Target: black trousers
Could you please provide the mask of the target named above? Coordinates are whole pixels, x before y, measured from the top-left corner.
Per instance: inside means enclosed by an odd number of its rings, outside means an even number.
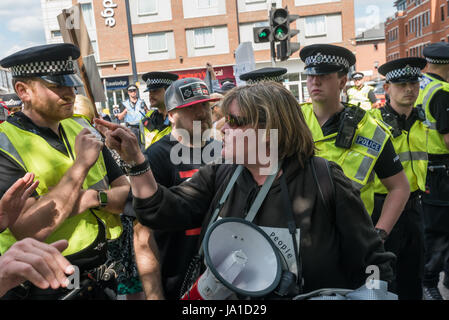
[[[445,271],[445,276],[449,277],[449,207],[445,206],[439,206],[423,203],[424,213],[423,217],[424,223],[425,255],[424,278],[423,286],[437,286],[439,279],[439,275],[441,271]]]
[[[397,257],[396,263],[392,266],[395,276],[395,278],[390,285],[389,290],[398,295],[399,300],[422,300],[422,286],[424,255],[424,251],[422,221],[422,205],[418,196],[413,199],[410,199],[396,224],[384,244],[386,250],[394,253]],[[379,196],[375,196],[375,201],[374,210],[372,216],[373,224],[376,225],[381,213],[385,197]]]
[[[445,276],[449,278],[449,173],[447,169],[436,168],[427,172],[426,186],[427,192],[423,196],[423,206],[424,212],[423,216],[424,228],[425,250],[424,286],[437,286],[439,279],[439,275],[441,271],[445,271]]]

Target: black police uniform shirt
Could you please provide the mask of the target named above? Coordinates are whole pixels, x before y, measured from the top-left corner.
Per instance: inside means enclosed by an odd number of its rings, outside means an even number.
[[[384,179],[395,175],[404,169],[397,155],[392,142],[390,138],[386,143],[384,148],[380,154],[376,162],[374,167],[374,171],[380,179]],[[338,132],[341,120],[341,116],[344,110],[340,111],[332,116],[325,122],[321,128],[324,136],[326,136]]]
[[[437,131],[441,134],[445,134],[449,133],[449,92],[442,90],[438,90],[431,99],[429,108],[431,115],[435,118]],[[431,76],[441,81],[448,82],[443,78],[436,74],[428,73]]]
[[[199,238],[201,229],[199,225],[198,228],[178,231],[166,231],[154,230],[153,233],[160,253],[162,283],[166,300],[179,300],[181,287],[189,264],[192,258],[198,252]],[[171,162],[170,155],[172,148],[176,146],[179,142],[170,140],[171,134],[169,134],[159,140],[146,149],[144,153],[150,164],[151,169],[156,181],[167,188],[181,184],[184,181],[189,180],[204,164],[202,156],[200,163],[193,163],[195,153],[200,154],[208,147],[213,147],[215,143],[222,143],[215,140],[210,140],[201,148],[188,148],[190,153],[185,162],[176,165]],[[211,159],[215,156],[212,148],[210,155]]]
[[[41,127],[36,124],[22,112],[18,112],[8,118],[8,122],[24,130],[37,134],[46,140],[51,146],[65,155],[69,157],[69,152],[74,154],[75,150],[67,150],[63,141],[57,134],[50,129],[45,127]],[[19,165],[7,155],[0,151],[0,197],[20,178],[22,178],[26,173],[20,165]],[[107,171],[107,176],[110,183],[124,174],[113,158],[109,150],[105,146],[102,151]],[[60,127],[61,132],[64,132],[61,126]],[[36,192],[33,196],[37,196]]]

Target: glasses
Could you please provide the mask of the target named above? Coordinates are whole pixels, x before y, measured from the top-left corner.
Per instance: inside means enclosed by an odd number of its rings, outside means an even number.
[[[237,127],[241,127],[246,125],[250,123],[249,122],[246,118],[240,117],[230,114],[228,114],[225,118],[226,124],[227,122],[229,126],[234,128]]]

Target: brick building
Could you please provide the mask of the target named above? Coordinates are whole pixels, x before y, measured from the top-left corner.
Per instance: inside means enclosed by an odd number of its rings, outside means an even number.
[[[397,0],[394,4],[397,10],[394,17],[388,18],[385,24],[386,52],[387,61],[401,57],[416,56],[422,56],[423,48],[428,44],[441,41],[449,41],[449,1],[445,0]]]
[[[234,53],[240,43],[249,41],[253,44],[256,68],[271,66],[269,43],[253,43],[253,28],[267,23],[269,10],[272,1],[279,7],[288,6],[291,14],[299,14],[300,18],[291,26],[301,31],[293,40],[300,42],[302,46],[314,43],[330,43],[344,46],[355,52],[354,0],[130,0],[129,1],[136,66],[142,97],[147,100],[147,94],[143,93],[145,87],[141,75],[150,71],[167,71],[178,73],[181,77],[194,76],[203,78],[205,74],[205,66],[208,61],[214,66],[218,79],[233,78]],[[125,0],[41,0],[47,43],[62,41],[56,17],[63,8],[67,8],[77,3],[81,3],[82,13],[87,26],[108,99],[108,105],[115,104],[126,98],[124,89],[128,83],[133,82],[130,45],[128,35],[128,23],[125,4]],[[289,69],[284,84],[301,101],[307,100],[308,95],[305,85],[304,66],[297,51],[289,60],[276,64]]]
[[[356,70],[363,73],[365,76],[365,80],[379,80],[380,77],[377,68],[386,62],[385,49],[385,34],[384,25],[383,23],[363,32],[356,37],[356,51],[357,53]]]

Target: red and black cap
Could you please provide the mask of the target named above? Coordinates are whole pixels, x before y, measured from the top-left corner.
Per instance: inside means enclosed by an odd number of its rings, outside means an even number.
[[[179,108],[189,107],[189,106],[203,102],[214,101],[221,100],[218,98],[210,98],[210,91],[206,84],[203,80],[196,78],[184,78],[173,82],[166,90],[165,95],[165,102],[166,110],[169,111]]]

